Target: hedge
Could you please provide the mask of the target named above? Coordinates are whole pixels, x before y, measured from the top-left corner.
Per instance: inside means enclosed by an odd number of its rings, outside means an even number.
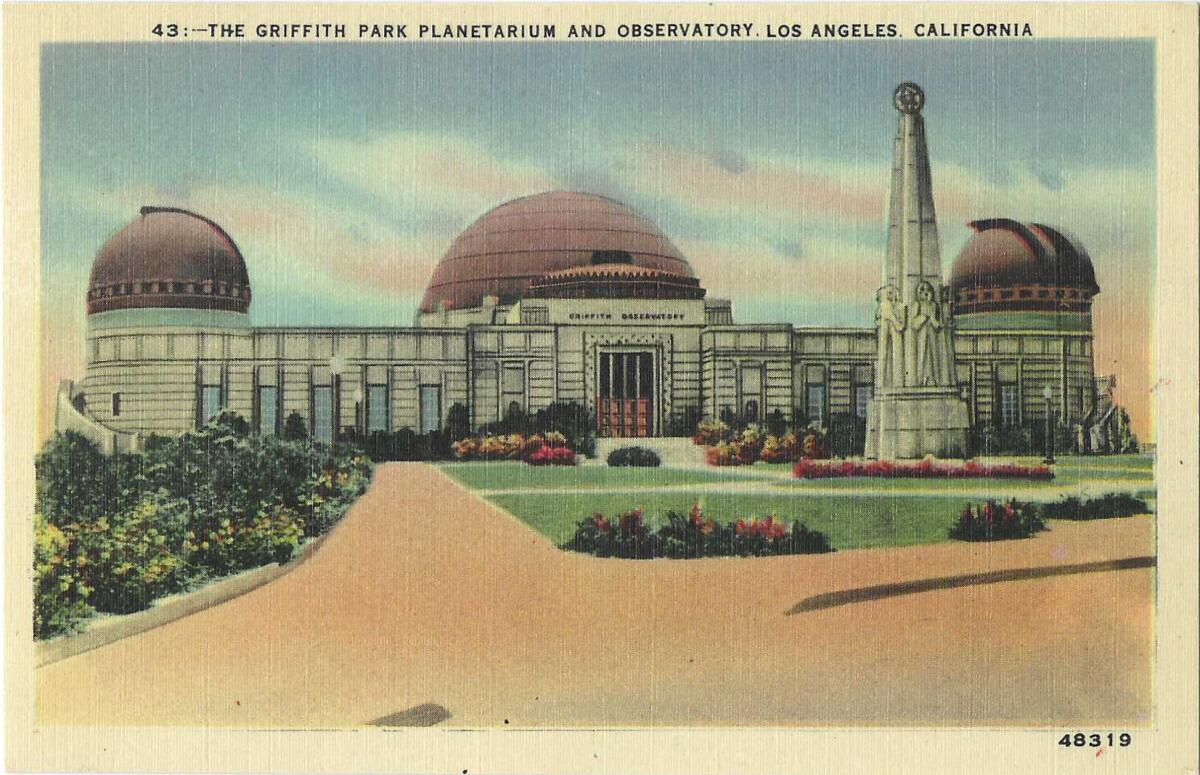
[[[44,638],[74,630],[93,611],[126,613],[146,608],[154,599],[190,588],[205,580],[273,562],[287,562],[304,539],[326,532],[368,486],[372,464],[354,447],[249,435],[243,419],[225,412],[202,429],[171,438],[151,437],[142,452],[106,457],[85,437],[71,431],[53,436],[36,459],[37,491],[35,530],[35,637]]]

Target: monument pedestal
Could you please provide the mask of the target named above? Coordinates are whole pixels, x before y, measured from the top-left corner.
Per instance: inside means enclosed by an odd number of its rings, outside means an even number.
[[[967,404],[956,387],[940,386],[879,388],[869,404],[866,434],[865,456],[874,459],[916,459],[930,455],[940,458],[965,458],[968,453],[969,414]]]

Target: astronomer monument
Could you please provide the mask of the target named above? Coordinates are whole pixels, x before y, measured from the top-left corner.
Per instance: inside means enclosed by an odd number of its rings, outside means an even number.
[[[892,169],[884,285],[877,293],[877,345],[874,391],[867,410],[866,457],[873,458],[965,457],[968,451],[969,408],[959,389],[952,338],[951,291],[942,283],[940,250],[924,126],[920,112],[924,104],[924,94],[918,85],[907,81],[898,86],[893,99],[899,114]]]

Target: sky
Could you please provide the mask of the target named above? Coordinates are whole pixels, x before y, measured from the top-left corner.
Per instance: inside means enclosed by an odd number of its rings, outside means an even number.
[[[1097,374],[1117,374],[1119,398],[1130,410],[1136,433],[1150,437],[1150,352],[1155,250],[1154,48],[1150,41],[891,41],[886,42],[255,44],[65,44],[44,46],[41,67],[42,367],[46,394],[61,379],[82,376],[85,290],[92,257],[106,239],[147,204],[192,208],[223,225],[245,255],[253,291],[250,318],[255,325],[409,325],[433,267],[457,234],[487,209],[514,197],[555,189],[591,191],[621,199],[656,222],[690,261],[711,297],[732,299],[736,321],[870,326],[882,266],[896,83],[913,79],[926,91],[925,115],[945,272],[968,237],[968,221],[998,216],[1049,223],[1074,235],[1090,250],[1102,290],[1094,305]]]

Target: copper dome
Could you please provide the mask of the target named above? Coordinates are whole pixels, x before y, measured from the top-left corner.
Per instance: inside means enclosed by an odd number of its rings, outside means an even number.
[[[113,310],[139,308],[183,308],[221,310],[246,313],[251,297],[247,270],[241,253],[229,235],[216,223],[198,214],[176,208],[142,207],[139,217],[115,233],[101,248],[92,266],[87,297],[88,314]]]
[[[497,296],[503,305],[522,299],[532,280],[560,270],[592,264],[595,253],[628,252],[632,264],[685,277],[695,277],[691,266],[655,224],[621,202],[602,196],[575,192],[548,192],[509,201],[485,213],[458,236],[435,268],[421,305],[422,312],[434,312],[444,304],[450,309],[480,307],[484,296]]]
[[[1062,309],[1064,304],[1073,300],[1082,306],[1099,291],[1091,258],[1080,244],[1056,228],[1036,223],[1024,224],[1011,219],[995,218],[975,221],[969,224],[974,233],[955,259],[949,281],[955,295],[956,307],[960,312],[1007,311],[1030,309]]]

